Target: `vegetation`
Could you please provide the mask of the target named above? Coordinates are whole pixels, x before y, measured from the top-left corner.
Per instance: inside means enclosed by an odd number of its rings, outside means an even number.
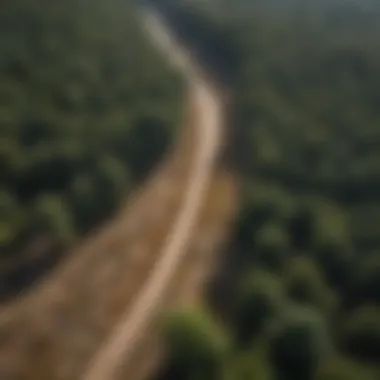
[[[129,1],[115,0],[70,0],[64,1],[38,0],[2,0],[0,18],[0,276],[0,293],[4,295],[33,271],[30,260],[35,260],[42,255],[44,261],[51,260],[91,228],[111,214],[136,183],[143,178],[160,156],[172,136],[179,112],[181,85],[178,75],[168,68],[165,61],[147,39]],[[21,265],[26,267],[24,272],[17,272]]]
[[[223,361],[227,356],[229,349],[229,339],[208,314],[195,311],[182,311],[169,314],[166,321],[166,329],[168,340],[171,346],[176,347],[172,354],[173,360],[173,368],[170,370],[175,373],[177,378],[186,379],[191,379],[196,378],[200,380],[219,379],[221,375],[221,368]]]
[[[380,355],[380,148],[380,9],[378,2],[310,1],[246,1],[212,0],[204,2],[188,0],[189,8],[182,8],[169,1],[165,2],[169,15],[176,16],[173,23],[198,50],[202,58],[234,89],[237,118],[232,128],[242,128],[248,146],[245,195],[231,260],[238,258],[245,264],[237,275],[239,284],[234,302],[223,307],[234,311],[225,317],[224,329],[231,337],[229,354],[222,362],[218,379],[251,380],[255,379],[328,380],[374,380],[380,377],[378,362]],[[217,57],[233,53],[235,65],[226,72],[208,56],[202,55],[203,44],[212,38],[225,46],[223,51],[215,44],[208,44],[208,54]],[[179,355],[182,347],[169,340],[172,351]],[[198,377],[186,372],[190,379],[202,378],[192,366]],[[170,370],[164,379],[179,378],[171,375]]]

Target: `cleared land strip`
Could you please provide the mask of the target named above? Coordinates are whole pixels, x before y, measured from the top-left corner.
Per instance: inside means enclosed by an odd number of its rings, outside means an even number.
[[[199,301],[202,297],[207,279],[215,266],[215,250],[226,237],[237,208],[237,182],[234,176],[216,167],[221,146],[223,103],[219,94],[211,84],[205,80],[193,61],[175,45],[174,39],[157,18],[150,16],[146,19],[153,37],[171,61],[180,66],[190,81],[190,90],[197,102],[195,122],[193,126],[198,132],[197,149],[193,156],[193,164],[183,208],[179,210],[178,217],[152,273],[131,309],[127,309],[116,328],[94,358],[87,372],[82,379],[89,380],[143,379],[155,368],[162,353],[155,323],[157,314],[169,306],[181,304],[188,306]]]
[[[195,103],[195,118],[193,127],[196,131],[196,143],[189,172],[189,178],[183,202],[165,241],[158,259],[141,292],[137,297],[131,308],[127,308],[120,321],[103,346],[94,357],[88,370],[82,378],[86,380],[114,380],[118,375],[120,368],[126,364],[134,349],[154,318],[163,297],[185,255],[193,233],[199,218],[209,186],[220,142],[221,113],[221,104],[214,89],[205,81],[185,53],[176,45],[174,40],[159,18],[149,13],[146,18],[147,28],[158,45],[167,55],[169,60],[180,67],[189,80],[189,88],[191,96]]]

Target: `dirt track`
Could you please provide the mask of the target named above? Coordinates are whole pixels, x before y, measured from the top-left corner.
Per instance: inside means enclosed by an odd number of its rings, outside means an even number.
[[[208,189],[219,143],[221,122],[221,115],[220,104],[214,92],[208,85],[197,73],[184,53],[180,53],[178,47],[172,42],[168,32],[155,16],[147,15],[147,28],[171,61],[180,66],[189,81],[189,90],[191,99],[194,99],[196,118],[193,127],[197,131],[195,149],[192,153],[192,161],[189,173],[188,185],[181,206],[169,232],[167,238],[152,272],[141,292],[132,306],[121,319],[119,323],[105,344],[94,358],[88,373],[82,378],[86,380],[94,380],[113,379],[120,363],[126,361],[140,335],[152,319],[162,297],[183,257],[203,205],[204,197]]]

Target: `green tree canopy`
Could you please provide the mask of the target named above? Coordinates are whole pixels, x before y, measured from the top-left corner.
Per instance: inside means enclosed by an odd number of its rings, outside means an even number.
[[[271,270],[278,271],[282,269],[285,261],[289,252],[289,239],[287,233],[280,225],[268,223],[264,225],[257,231],[255,239],[255,249],[257,252],[258,262],[265,267]]]
[[[293,299],[304,304],[313,306],[319,309],[322,313],[326,313],[328,314],[336,310],[336,305],[337,299],[335,295],[324,279],[320,270],[316,264],[310,257],[298,256],[289,261],[287,265],[287,278],[286,285],[289,296]]]
[[[354,357],[377,364],[380,356],[380,307],[369,307],[363,306],[354,311],[348,316],[347,320],[342,329],[341,344],[343,349]]]
[[[252,380],[256,379],[265,380],[271,380],[275,378],[265,345],[263,345],[252,350],[242,353],[227,361],[224,373],[222,380]]]
[[[331,344],[325,321],[320,314],[311,308],[295,306],[289,305],[273,326],[271,345],[271,355],[275,368],[280,372],[282,372],[295,379],[311,379],[316,369],[323,359],[327,357],[331,348]]]
[[[66,204],[60,197],[52,195],[44,195],[38,198],[33,206],[32,216],[34,228],[41,231],[54,238],[61,245],[66,246],[72,242],[75,237],[75,233],[73,229],[73,224],[69,210]]]
[[[219,379],[222,364],[229,352],[229,340],[226,334],[210,315],[205,312],[197,311],[188,311],[184,310],[170,313],[167,317],[165,323],[165,333],[173,361],[175,366],[179,366],[183,370],[182,375],[190,379]]]
[[[283,294],[280,279],[276,276],[265,271],[254,270],[243,284],[237,309],[236,331],[238,343],[245,345],[250,344],[258,335],[266,332],[272,321],[278,314],[281,310],[283,299]]]

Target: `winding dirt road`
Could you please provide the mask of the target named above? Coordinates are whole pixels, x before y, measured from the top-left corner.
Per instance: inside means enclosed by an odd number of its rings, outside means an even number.
[[[189,185],[185,194],[183,204],[180,208],[157,261],[150,275],[141,291],[137,296],[131,308],[127,310],[105,343],[93,358],[86,372],[83,376],[83,380],[113,380],[121,364],[125,365],[136,343],[143,332],[155,316],[155,312],[165,291],[169,287],[174,274],[185,253],[190,238],[200,213],[213,169],[220,141],[221,111],[221,105],[213,89],[204,79],[189,55],[180,48],[160,17],[150,10],[144,10],[142,15],[146,28],[152,39],[167,57],[171,63],[179,68],[187,78],[190,95],[194,101],[195,109],[198,114],[198,121],[195,126],[197,135],[197,149],[193,154],[190,172]]]

